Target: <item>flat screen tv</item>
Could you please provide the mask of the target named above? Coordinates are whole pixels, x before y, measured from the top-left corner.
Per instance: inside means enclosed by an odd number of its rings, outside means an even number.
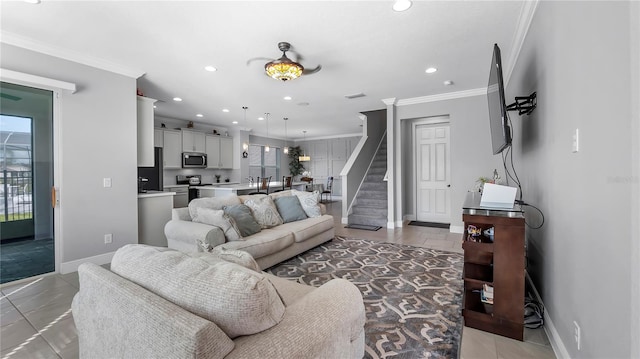
[[[501,58],[500,49],[496,43],[494,47],[487,90],[487,96],[489,111],[491,138],[493,154],[498,154],[511,145],[511,130],[508,121],[503,80]]]

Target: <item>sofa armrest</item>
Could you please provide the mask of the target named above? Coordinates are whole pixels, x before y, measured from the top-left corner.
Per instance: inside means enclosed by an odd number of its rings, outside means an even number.
[[[356,286],[343,279],[334,279],[325,284],[301,298],[286,308],[283,320],[275,326],[267,330],[250,336],[235,338],[235,349],[225,358],[345,358],[354,357],[361,358],[364,354],[364,336],[365,310],[362,297]],[[359,348],[353,351],[353,347]]]
[[[188,207],[183,207],[181,208],[173,208],[172,211],[172,219],[174,220],[178,220],[191,221],[191,218]]]
[[[169,248],[190,252],[195,252],[208,251],[212,248],[221,244],[225,243],[225,237],[223,231],[218,227],[196,222],[177,220],[171,220],[164,226],[164,231],[168,241]]]
[[[73,299],[72,306],[73,317],[77,330],[79,342],[79,357],[84,358],[221,358],[233,349],[234,343],[217,325],[186,310],[131,282],[101,267],[91,263],[84,263],[78,269],[80,289]]]

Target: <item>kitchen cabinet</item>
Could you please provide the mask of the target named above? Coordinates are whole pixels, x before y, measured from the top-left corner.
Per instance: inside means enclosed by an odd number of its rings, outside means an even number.
[[[182,168],[182,143],[181,132],[176,130],[163,130],[163,162],[164,168]]]
[[[137,96],[137,165],[140,167],[154,167],[154,130],[153,126],[154,116],[153,104],[157,101],[155,99],[139,96]]]
[[[164,186],[164,191],[175,192],[175,194],[173,197],[173,208],[178,208],[187,207],[189,202],[188,195],[189,190],[188,185],[177,185],[175,186]]]
[[[182,129],[182,152],[194,152],[205,153],[205,133],[196,131],[186,130]]]
[[[205,135],[205,148],[207,156],[207,162],[208,164],[207,168],[220,169],[233,169],[233,137],[225,137],[214,135]]]
[[[153,193],[139,194],[138,197],[138,243],[156,246],[167,247],[167,240],[164,231],[164,226],[171,218],[171,212],[174,196],[169,192],[154,192]]]
[[[163,130],[159,128],[155,128],[154,131],[154,146],[157,147],[164,147],[164,142],[163,135],[164,137],[164,132]]]

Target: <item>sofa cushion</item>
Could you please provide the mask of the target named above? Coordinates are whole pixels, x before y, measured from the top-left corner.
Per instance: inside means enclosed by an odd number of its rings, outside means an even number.
[[[233,194],[228,196],[218,197],[209,197],[197,198],[190,201],[188,205],[189,211],[191,218],[195,217],[196,213],[196,208],[202,207],[216,210],[220,210],[227,206],[233,205],[241,203],[237,195]]]
[[[316,235],[324,232],[330,229],[334,226],[334,218],[330,215],[323,215],[319,217],[310,218],[300,221],[288,223],[281,228],[292,232],[294,237],[295,242],[302,242]]]
[[[250,208],[243,204],[237,204],[233,205],[223,207],[224,212],[234,219],[242,237],[250,236],[257,233],[261,231],[261,226],[255,219],[252,214]]]
[[[197,207],[195,211],[195,215],[192,219],[193,222],[208,224],[214,226],[219,227],[223,232],[227,241],[234,241],[241,240],[242,238],[239,230],[234,219],[228,215],[222,210],[215,210],[203,207]]]
[[[236,249],[248,252],[255,259],[257,259],[272,254],[290,246],[294,243],[294,239],[293,234],[289,231],[279,229],[283,226],[281,226],[263,230],[259,233],[255,234],[245,241],[229,242],[223,244],[218,247],[229,249]]]
[[[182,252],[141,245],[125,245],[114,254],[111,264],[111,271],[182,307],[191,312],[215,323],[231,338],[258,333],[275,325],[282,320],[285,310],[284,305],[274,287],[263,274],[226,261],[216,262],[190,256]]]
[[[292,193],[297,196],[307,216],[312,218],[315,217],[319,217],[322,215],[320,207],[318,204],[319,198],[319,191],[308,192],[295,190],[292,190]]]
[[[212,250],[210,254],[227,261],[238,264],[246,268],[254,270],[260,272],[260,268],[254,259],[249,253],[245,251],[232,249],[228,249],[217,246]]]
[[[274,203],[279,213],[282,218],[284,223],[287,223],[302,220],[308,218],[308,217],[304,211],[297,196],[292,195],[290,196],[286,196],[278,197],[274,199]]]
[[[255,198],[244,200],[244,204],[250,208],[253,216],[263,229],[266,228],[271,228],[283,224],[283,220],[278,212],[278,211],[270,196],[261,196],[263,197],[251,196]]]

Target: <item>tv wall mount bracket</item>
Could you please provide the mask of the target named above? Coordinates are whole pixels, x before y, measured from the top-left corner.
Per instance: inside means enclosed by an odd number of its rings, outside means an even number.
[[[519,96],[515,97],[515,102],[507,106],[507,111],[518,111],[519,115],[527,114],[527,115],[531,113],[536,108],[537,104],[537,99],[536,101],[537,95],[534,91],[531,95],[525,97]]]

